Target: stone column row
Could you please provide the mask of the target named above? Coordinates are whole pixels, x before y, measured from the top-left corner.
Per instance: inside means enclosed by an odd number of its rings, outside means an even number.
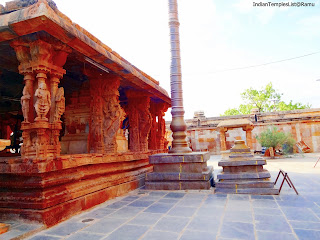
[[[127,99],[127,104],[122,109],[119,99],[119,93],[120,79],[117,75],[109,73],[103,73],[86,70],[85,74],[89,77],[91,101],[90,105],[89,144],[91,153],[113,153],[117,152],[117,144],[116,139],[118,130],[122,127],[123,120],[127,117],[129,124],[129,150],[133,152],[145,152],[149,149],[165,149],[165,121],[163,117],[168,105],[164,103],[152,103],[150,106],[150,96],[144,92],[133,90],[129,90],[125,92]]]

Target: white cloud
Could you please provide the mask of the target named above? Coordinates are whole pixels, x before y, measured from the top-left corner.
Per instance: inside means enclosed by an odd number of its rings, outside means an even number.
[[[241,13],[246,13],[244,14],[250,13],[253,9],[253,3],[252,1],[244,0],[240,0],[234,4],[233,5],[234,8]]]
[[[295,35],[305,38],[310,38],[319,37],[320,35],[319,27],[320,25],[320,16],[309,16],[311,17],[307,17],[301,20],[297,23],[297,29],[292,33]]]

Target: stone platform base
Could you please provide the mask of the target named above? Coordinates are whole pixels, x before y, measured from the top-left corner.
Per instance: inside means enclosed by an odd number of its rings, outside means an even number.
[[[208,167],[207,162],[210,157],[210,153],[196,152],[191,153],[183,154],[162,154],[150,155],[149,160],[150,164],[152,164],[154,168],[154,172],[146,174],[146,181],[145,183],[146,189],[155,190],[184,190],[191,189],[195,190],[200,189],[210,189],[211,186],[213,186],[213,167]]]
[[[92,207],[105,201],[127,193],[128,192],[144,185],[146,173],[151,172],[153,167],[149,164],[148,158],[151,153],[128,153],[116,155],[98,154],[90,154],[64,155],[57,159],[28,160],[19,158],[0,158],[0,198],[0,218],[9,219],[22,218],[42,223],[51,226],[72,216],[82,211]]]
[[[216,177],[220,180],[216,183],[215,193],[224,193],[245,194],[268,195],[274,195],[279,194],[279,190],[274,188],[274,183],[270,181],[271,174],[267,170],[262,167],[266,164],[266,160],[260,157],[255,157],[253,153],[245,144],[243,140],[236,140],[234,146],[228,152],[228,157],[224,156],[221,161],[219,161],[218,165],[223,167],[223,172]]]
[[[279,194],[279,190],[274,188],[274,183],[268,180],[241,180],[243,181],[235,180],[225,180],[222,182],[217,182],[216,185],[215,193],[220,193],[229,194],[227,193],[236,194],[247,194],[266,195],[275,195]]]
[[[262,166],[266,164],[266,160],[256,157],[249,156],[249,160],[232,160],[232,157],[227,160],[222,160],[217,164],[223,167],[223,172],[216,177],[220,180],[216,184],[215,193],[224,193],[245,194],[268,195],[274,195],[279,194],[279,190],[274,187],[274,183],[270,181],[271,174],[265,169],[264,170]]]

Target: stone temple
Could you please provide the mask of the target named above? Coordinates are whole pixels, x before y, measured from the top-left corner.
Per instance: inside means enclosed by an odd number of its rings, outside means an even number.
[[[0,79],[1,103],[0,107],[1,121],[1,139],[9,139],[12,131],[14,136],[9,147],[16,150],[16,155],[10,155],[7,150],[1,152],[0,163],[0,217],[5,218],[24,218],[41,222],[50,226],[91,207],[144,185],[145,175],[153,170],[148,160],[149,155],[166,152],[165,126],[164,115],[171,103],[170,98],[165,90],[159,86],[158,82],[130,63],[59,11],[54,2],[50,0],[18,0],[9,2],[4,6],[0,5]]]

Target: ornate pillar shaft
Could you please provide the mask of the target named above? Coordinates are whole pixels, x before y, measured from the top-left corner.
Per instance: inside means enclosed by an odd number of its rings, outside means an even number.
[[[152,120],[151,127],[148,140],[148,145],[149,149],[154,150],[156,150],[158,146],[158,143],[159,139],[157,138],[158,132],[158,128],[159,118],[157,115],[157,108],[156,103],[153,103],[153,101],[150,105],[150,112],[152,116]],[[157,119],[158,117],[158,121],[157,123]]]
[[[119,94],[120,79],[117,75],[102,73],[93,69],[86,69],[85,73],[89,78],[91,99],[90,108],[89,131],[89,142],[90,152],[103,153],[115,153],[117,150],[117,134],[125,117],[125,111],[120,107]]]
[[[59,80],[66,73],[62,67],[65,62],[68,55],[71,51],[69,48],[60,42],[49,38],[42,40],[39,38],[33,41],[15,40],[10,44],[15,50],[17,58],[20,63],[19,68],[19,72],[24,75],[24,81],[25,85],[23,91],[23,95],[21,98],[21,102],[24,120],[21,127],[23,138],[23,146],[21,150],[22,157],[31,158],[57,158],[60,154],[60,148],[59,135],[62,128],[60,118],[64,111],[64,107],[65,101],[63,88],[58,89]]]
[[[247,145],[251,150],[253,149],[252,140],[252,129],[247,129],[246,132],[246,141]]]
[[[152,116],[149,109],[150,107],[150,97],[139,92],[131,91],[126,91],[126,95],[128,99],[128,105],[126,110],[129,120],[129,149],[132,151],[139,151],[143,152],[148,151],[148,139],[151,127],[152,121]]]
[[[102,131],[103,125],[102,126],[103,120],[103,115],[102,104],[103,102],[101,89],[100,87],[101,83],[101,79],[94,79],[92,76],[89,81],[90,81],[90,92],[91,98],[90,107],[90,111],[89,134],[89,138],[90,152],[100,153],[104,153],[103,135]]]
[[[187,127],[184,119],[183,96],[182,85],[181,66],[180,51],[179,28],[178,11],[177,0],[169,0],[169,26],[170,30],[171,52],[171,71],[170,75],[171,91],[171,107],[172,121],[170,127],[173,133],[173,138],[172,147],[169,153],[186,153],[192,151],[188,146],[186,139],[186,131]]]
[[[227,150],[226,147],[226,136],[225,131],[226,133],[225,129],[220,129],[220,139],[221,151],[225,151]]]
[[[58,87],[58,83],[59,85],[60,81],[59,77],[53,75],[50,80],[51,98],[51,102],[50,117],[50,121],[53,122],[55,118],[54,119],[55,115],[56,105],[55,97],[57,93]]]

